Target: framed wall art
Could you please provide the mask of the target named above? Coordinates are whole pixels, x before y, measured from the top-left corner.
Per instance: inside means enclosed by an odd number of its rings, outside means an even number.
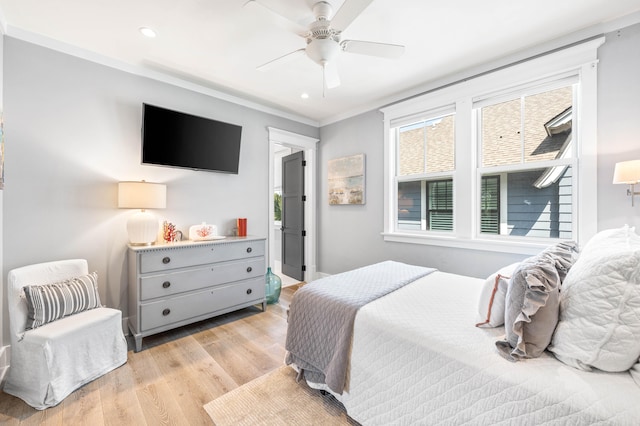
[[[328,161],[328,196],[330,205],[343,205],[347,204],[354,205],[361,205],[365,204],[365,154],[358,154],[350,156],[333,159]]]

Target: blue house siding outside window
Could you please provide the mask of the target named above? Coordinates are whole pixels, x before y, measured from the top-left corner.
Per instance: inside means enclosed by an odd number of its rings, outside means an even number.
[[[421,230],[421,219],[422,215],[421,208],[421,202],[422,192],[421,187],[422,185],[420,181],[411,181],[407,182],[398,182],[398,225],[399,229],[410,230]]]
[[[507,196],[508,209],[507,222],[510,235],[549,238],[570,238],[571,228],[571,169],[567,168],[561,177],[554,183],[546,187],[538,189],[532,184],[540,177],[541,171],[537,170],[517,173],[508,173]]]

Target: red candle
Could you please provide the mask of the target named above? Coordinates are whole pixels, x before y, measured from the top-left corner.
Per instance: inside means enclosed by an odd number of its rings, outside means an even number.
[[[243,237],[247,235],[247,219],[245,218],[238,218],[237,221],[237,235]]]

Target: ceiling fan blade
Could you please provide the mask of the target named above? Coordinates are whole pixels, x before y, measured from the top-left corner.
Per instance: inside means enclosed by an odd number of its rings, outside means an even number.
[[[306,49],[302,48],[286,54],[282,56],[265,63],[257,67],[257,70],[262,71],[267,71],[273,67],[274,65],[278,65],[289,62],[304,53]]]
[[[249,0],[244,3],[243,8],[247,7],[251,9],[261,10],[269,12],[271,16],[275,18],[278,26],[296,34],[302,37],[306,37],[309,32],[308,28],[293,21],[276,10],[270,7],[261,1],[259,0]]]
[[[341,84],[339,76],[336,61],[326,62],[323,64],[323,68],[324,84],[326,88],[331,89],[337,87]]]
[[[331,20],[331,27],[337,31],[344,31],[369,5],[374,0],[346,0]]]
[[[342,50],[346,52],[380,57],[387,58],[397,58],[403,55],[406,46],[400,45],[365,41],[351,40],[343,40],[341,43]]]

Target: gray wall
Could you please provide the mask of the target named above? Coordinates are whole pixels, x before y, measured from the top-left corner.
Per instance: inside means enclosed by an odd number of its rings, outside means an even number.
[[[619,226],[626,223],[640,228],[640,197],[636,196],[635,207],[631,206],[629,198],[625,194],[627,185],[612,185],[615,162],[640,159],[640,23],[606,35],[606,42],[599,50],[600,64],[598,78],[598,196],[598,229],[605,229]],[[640,191],[637,185],[635,190]]]
[[[439,268],[443,271],[479,277],[484,277],[502,266],[525,257],[518,255],[420,245],[385,242],[380,234],[383,229],[383,118],[381,113],[375,111],[322,127],[319,154],[319,194],[318,205],[319,227],[318,270],[327,273],[336,273],[386,259],[390,259]],[[611,184],[615,162],[640,158],[640,76],[640,24],[606,34],[606,42],[599,50],[598,103],[598,187],[592,191],[598,195],[598,230],[617,227],[626,223],[640,227],[640,196],[635,208],[631,207],[625,187]],[[366,153],[366,206],[329,206],[326,200],[327,188],[327,160],[357,153]]]
[[[150,79],[131,74],[8,37],[4,38],[4,98],[6,165],[3,220],[4,278],[10,269],[28,264],[67,258],[87,258],[91,269],[99,273],[102,302],[122,310],[127,317],[125,258],[127,239],[125,224],[131,211],[117,209],[117,182],[123,180],[143,180],[165,183],[167,187],[167,208],[153,213],[174,223],[187,235],[189,226],[205,221],[217,225],[221,233],[228,233],[238,217],[247,217],[249,234],[268,236],[268,152],[269,148],[267,125],[314,137],[320,136],[316,128]],[[140,165],[141,104],[150,103],[243,126],[239,175],[234,175]],[[4,341],[8,342],[6,304],[4,314]]]

